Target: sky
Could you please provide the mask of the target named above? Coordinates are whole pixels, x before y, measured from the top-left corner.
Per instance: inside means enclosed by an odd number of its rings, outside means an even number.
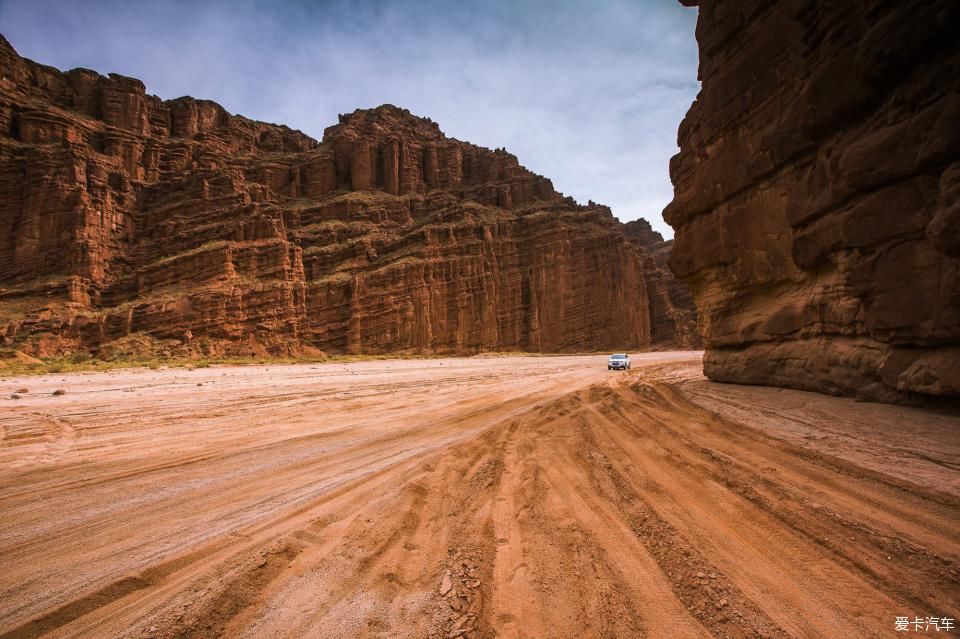
[[[390,103],[436,121],[448,136],[490,148],[506,147],[528,169],[551,178],[556,189],[584,203],[589,200],[609,205],[622,221],[645,217],[666,237],[673,237],[660,212],[673,196],[667,166],[676,149],[677,127],[697,93],[696,11],[669,0],[337,0],[194,2],[186,0],[0,0],[0,31],[23,56],[64,70],[82,67],[140,78],[149,92],[167,100],[185,95],[214,100],[233,113],[297,128],[318,140],[339,114]]]

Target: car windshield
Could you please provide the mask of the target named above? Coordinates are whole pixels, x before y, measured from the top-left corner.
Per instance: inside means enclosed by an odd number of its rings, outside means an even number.
[[[611,359],[625,359],[628,357],[624,354],[615,354],[611,356]]]

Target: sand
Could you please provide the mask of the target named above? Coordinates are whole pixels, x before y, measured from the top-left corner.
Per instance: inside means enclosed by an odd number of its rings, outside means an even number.
[[[607,372],[604,357],[490,357],[82,373],[0,379],[0,637],[61,637],[850,637],[893,636],[897,616],[959,616],[960,590],[960,417],[943,412],[863,403],[796,391],[714,384],[701,377],[699,352],[636,354],[629,372]]]

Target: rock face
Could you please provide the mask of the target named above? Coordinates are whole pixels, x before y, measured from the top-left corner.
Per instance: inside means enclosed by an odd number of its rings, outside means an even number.
[[[652,342],[674,344],[683,348],[702,348],[702,342],[696,330],[697,321],[695,307],[688,288],[672,275],[668,264],[673,242],[664,240],[661,234],[653,230],[647,220],[640,219],[623,224],[629,240],[641,249],[643,256],[643,266],[647,287]]]
[[[524,169],[513,155],[446,138],[435,123],[389,105],[340,117],[319,142],[297,131],[232,115],[215,103],[187,98],[167,101],[148,95],[139,80],[78,69],[64,73],[23,59],[0,36],[0,329],[6,345],[37,356],[82,351],[104,354],[161,352],[175,354],[289,354],[317,349],[330,352],[475,352],[483,350],[574,351],[691,344],[691,310],[662,268],[664,249],[630,238],[606,206],[582,206],[556,192],[549,180]]]
[[[676,231],[671,267],[691,287],[707,349],[704,372],[714,380],[779,385],[891,401],[960,395],[960,40],[956,36],[960,5],[949,0],[825,3],[797,0],[769,3],[701,1],[697,28],[702,89],[679,129],[680,153],[670,162],[676,197],[663,214]]]

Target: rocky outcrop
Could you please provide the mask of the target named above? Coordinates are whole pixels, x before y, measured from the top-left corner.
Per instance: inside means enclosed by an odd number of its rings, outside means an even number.
[[[550,181],[525,169],[505,150],[492,151],[446,137],[435,123],[390,105],[345,115],[317,141],[297,131],[232,115],[215,103],[185,97],[167,102],[149,94],[138,80],[79,69],[63,73],[22,58],[0,37],[0,328],[6,345],[38,356],[84,350],[102,354],[153,352],[186,354],[334,352],[475,352],[485,350],[574,351],[684,345],[690,341],[689,312],[660,267],[663,250],[628,240],[624,228],[605,206],[581,206],[555,191]]]
[[[960,5],[948,0],[898,2],[818,3],[802,0],[762,3],[743,0],[701,2],[697,28],[702,89],[679,129],[680,153],[670,162],[676,197],[663,214],[676,231],[671,267],[692,289],[706,346],[705,373],[721,381],[779,385],[891,401],[960,395],[960,110],[960,41],[956,36]]]
[[[697,321],[695,307],[688,288],[670,273],[669,263],[673,242],[664,240],[661,234],[653,230],[649,222],[645,218],[624,223],[624,230],[629,240],[639,248],[643,256],[643,267],[646,283],[652,342],[669,344],[676,347],[689,349],[702,348],[702,341],[696,329]]]

